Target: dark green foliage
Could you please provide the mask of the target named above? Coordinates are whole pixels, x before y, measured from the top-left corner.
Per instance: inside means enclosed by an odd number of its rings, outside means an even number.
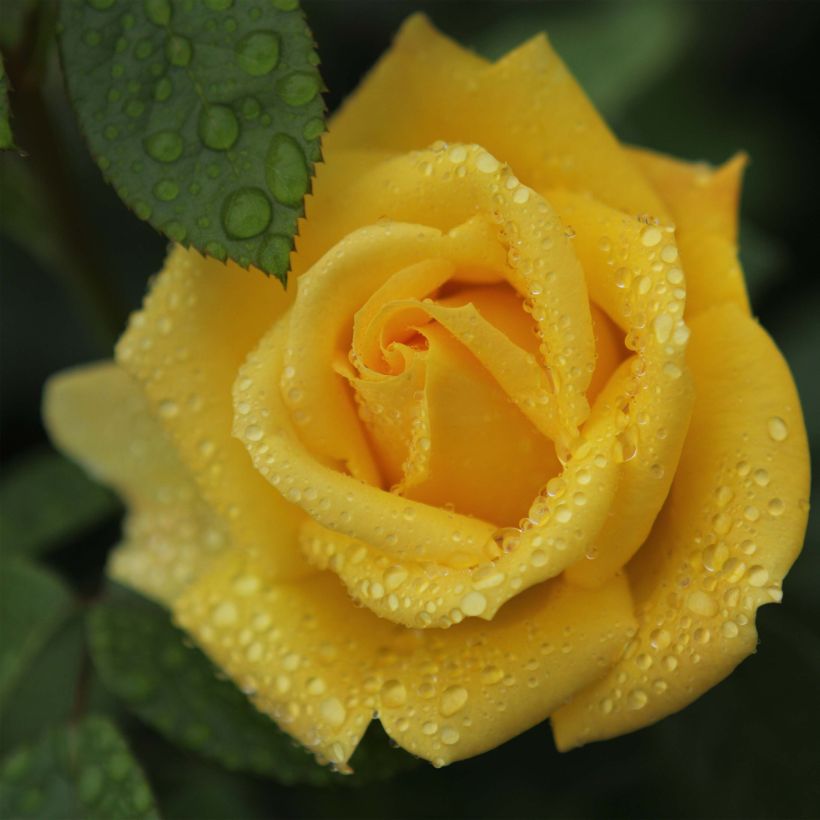
[[[111,492],[91,480],[83,470],[49,448],[43,448],[31,452],[12,463],[0,482],[0,532],[4,553],[36,555],[43,553],[80,534],[119,509],[119,504]]]
[[[120,588],[112,601],[96,605],[89,615],[88,628],[93,661],[104,683],[142,719],[168,739],[233,769],[271,777],[283,783],[304,783],[313,785],[378,780],[415,763],[408,754],[391,748],[382,732],[373,732],[354,757],[351,765],[362,774],[349,778],[317,764],[312,756],[280,730],[273,721],[255,709],[247,697],[219,672],[204,655],[172,623],[166,610]]]
[[[75,727],[53,730],[33,745],[19,749],[4,760],[0,772],[0,815],[4,818],[34,818],[44,820],[82,817],[88,820],[147,820],[158,817],[151,792],[139,767],[131,755],[122,736],[108,720],[100,717],[89,717]]]
[[[152,0],[131,3],[124,0],[65,0],[61,15],[61,51],[69,91],[82,127],[98,165],[131,209],[170,239],[222,260],[230,258],[244,267],[253,265],[286,281],[288,257],[315,161],[320,158],[319,135],[323,129],[322,82],[316,67],[318,58],[297,1],[283,0],[256,5],[209,0]]]

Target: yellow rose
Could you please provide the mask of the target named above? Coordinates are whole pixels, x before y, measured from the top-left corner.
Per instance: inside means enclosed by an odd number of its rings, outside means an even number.
[[[406,23],[396,43],[332,122],[293,262],[294,285],[286,293],[272,280],[176,247],[118,346],[116,361],[58,376],[47,389],[45,412],[54,440],[121,492],[129,505],[124,541],[111,558],[111,574],[167,605],[193,638],[281,727],[323,759],[344,767],[375,714],[398,745],[439,765],[480,753],[549,717],[559,749],[635,730],[678,710],[715,684],[756,647],[756,607],[781,599],[781,581],[799,551],[807,519],[808,451],[799,403],[788,367],[751,315],[736,252],[736,211],[743,157],[711,170],[618,144],[541,35],[492,65],[455,45],[416,16]]]

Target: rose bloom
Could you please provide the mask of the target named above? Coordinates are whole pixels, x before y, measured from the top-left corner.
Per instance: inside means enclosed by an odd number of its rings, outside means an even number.
[[[440,766],[488,750],[549,717],[559,750],[629,732],[678,710],[717,683],[756,647],[756,608],[782,599],[781,581],[800,550],[807,517],[808,449],[799,402],[788,366],[752,316],[736,252],[737,208],[743,156],[715,169],[623,146],[615,139],[542,35],[492,64],[457,46],[417,15],[332,122],[292,259],[291,287],[177,245],[116,348],[116,360],[59,375],[48,384],[44,414],[55,441],[128,502],[125,536],[109,562],[111,575],[167,606],[200,647],[293,738],[343,770],[374,715],[399,746]]]

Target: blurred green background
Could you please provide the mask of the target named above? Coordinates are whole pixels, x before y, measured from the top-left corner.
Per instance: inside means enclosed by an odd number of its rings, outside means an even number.
[[[0,40],[11,81],[14,137],[28,156],[0,156],[0,266],[0,373],[2,385],[0,519],[3,553],[33,553],[72,589],[73,604],[30,654],[29,664],[3,698],[0,753],[37,738],[44,729],[91,708],[118,720],[154,791],[161,815],[168,818],[345,817],[818,817],[820,813],[820,526],[812,515],[805,549],[785,583],[784,605],[760,610],[760,648],[731,677],[686,710],[636,734],[559,755],[545,726],[537,727],[493,752],[438,772],[423,764],[368,786],[290,787],[258,776],[229,772],[191,752],[180,751],[129,712],[100,684],[88,660],[81,620],[83,606],[98,594],[106,551],[118,538],[120,510],[112,497],[86,483],[49,452],[38,414],[44,378],[65,366],[106,357],[128,313],[139,305],[149,276],[160,269],[166,242],[124,207],[88,157],[64,93],[53,40],[53,4],[22,1],[8,5]],[[751,156],[742,203],[741,253],[756,313],[790,362],[800,391],[815,461],[820,453],[820,279],[817,275],[817,131],[814,125],[820,5],[812,2],[436,2],[303,0],[318,46],[332,112],[382,52],[405,15],[421,8],[448,34],[492,58],[544,29],[618,135],[627,141],[693,159],[721,162],[742,148]],[[1,623],[3,642],[11,640],[9,621]]]

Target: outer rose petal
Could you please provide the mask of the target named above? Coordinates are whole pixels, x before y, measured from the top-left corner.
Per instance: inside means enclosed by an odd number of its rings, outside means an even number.
[[[393,45],[335,117],[323,148],[330,163],[336,150],[344,148],[404,151],[421,148],[437,140],[480,144],[503,161],[511,163],[523,181],[532,188],[565,187],[579,191],[587,191],[609,204],[633,214],[647,213],[660,218],[665,216],[664,206],[636,168],[543,35],[539,35],[490,65],[437,32],[423,15],[414,15],[405,22]]]
[[[696,400],[690,430],[670,496],[647,543],[628,568],[636,596],[640,629],[625,655],[608,676],[580,694],[552,716],[557,747],[564,749],[638,729],[682,708],[725,677],[756,645],[754,617],[757,606],[781,599],[780,582],[798,554],[806,525],[809,478],[808,447],[798,398],[789,369],[765,331],[732,304],[709,310],[693,321],[689,360],[696,387]]]
[[[665,202],[676,224],[676,235],[687,282],[687,317],[693,316],[714,305],[730,301],[749,315],[749,303],[743,274],[737,258],[737,218],[741,179],[746,163],[745,155],[739,154],[716,170],[702,163],[690,163],[641,149],[632,149],[631,154]]]
[[[48,432],[59,447],[82,464],[91,475],[115,488],[128,505],[124,542],[114,551],[109,568],[112,576],[140,590],[146,595],[168,605],[193,581],[209,568],[216,555],[228,548],[227,532],[200,497],[197,488],[178,459],[176,451],[150,410],[141,389],[123,370],[112,363],[102,363],[66,371],[50,379],[46,387],[43,411]]]
[[[212,657],[249,694],[258,707],[321,758],[345,765],[376,712],[389,733],[401,746],[440,765],[490,749],[544,719],[562,700],[606,671],[634,627],[631,597],[623,577],[596,591],[584,591],[559,581],[519,597],[491,622],[470,622],[443,632],[436,630],[419,633],[399,628],[363,609],[353,607],[337,579],[325,574],[289,584],[276,583],[264,555],[234,551],[176,602],[175,615]]]
[[[243,547],[263,545],[273,553],[283,577],[295,577],[308,570],[294,546],[303,513],[273,492],[252,466],[242,445],[231,436],[233,412],[231,388],[241,363],[264,332],[289,303],[292,297],[283,291],[279,283],[254,271],[245,271],[232,263],[225,265],[178,246],[169,255],[164,268],[152,286],[142,310],[132,315],[128,328],[117,345],[117,362],[141,384],[153,411],[168,432],[206,501],[228,522],[232,544]]]

